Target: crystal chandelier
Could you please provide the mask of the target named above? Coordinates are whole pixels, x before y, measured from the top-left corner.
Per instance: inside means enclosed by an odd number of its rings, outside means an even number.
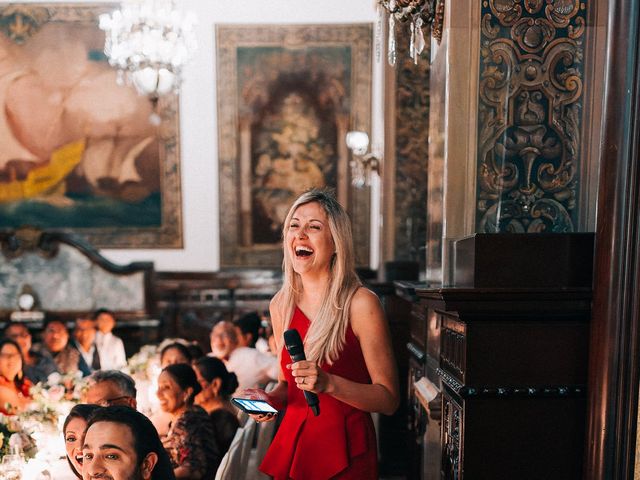
[[[132,83],[141,95],[146,95],[157,101],[160,96],[178,91],[182,78],[182,69],[191,57],[196,47],[196,41],[194,29],[195,17],[192,13],[185,14],[176,9],[175,0],[123,0],[121,9],[109,14],[100,15],[100,28],[106,32],[105,49],[110,64],[118,69],[118,80],[120,84]]]
[[[424,36],[423,29],[430,27],[432,36],[440,43],[442,36],[442,29],[444,17],[444,0],[378,0],[378,6],[381,13],[384,9],[388,14],[388,25],[387,58],[390,65],[395,65],[396,59],[396,22],[409,23],[410,41],[410,56],[417,65],[419,56],[426,44]]]

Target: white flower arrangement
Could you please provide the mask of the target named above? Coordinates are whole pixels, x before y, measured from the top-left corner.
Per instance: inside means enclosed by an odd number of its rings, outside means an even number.
[[[58,429],[61,422],[66,416],[73,405],[80,402],[87,385],[80,372],[72,373],[64,375],[54,372],[44,382],[40,382],[31,388],[32,401],[26,411],[20,415],[25,423],[38,423],[51,428]]]

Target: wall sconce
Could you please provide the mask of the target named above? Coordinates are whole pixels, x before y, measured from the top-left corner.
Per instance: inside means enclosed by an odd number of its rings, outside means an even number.
[[[351,131],[346,134],[346,143],[349,149],[352,151],[353,157],[350,162],[352,182],[352,185],[357,188],[361,188],[365,186],[370,186],[373,173],[379,174],[380,160],[372,152],[367,153],[369,142],[369,138],[367,133],[360,131]]]

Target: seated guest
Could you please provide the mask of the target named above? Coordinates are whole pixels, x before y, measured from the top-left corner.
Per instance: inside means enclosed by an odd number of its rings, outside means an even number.
[[[83,445],[83,480],[99,479],[128,480],[174,480],[175,478],[169,458],[151,422],[142,414],[128,407],[115,406],[98,409],[89,419]]]
[[[238,335],[238,345],[253,348],[257,348],[257,342],[266,343],[266,340],[261,335],[262,329],[262,320],[257,312],[250,312],[237,319],[233,322],[236,327]],[[264,348],[257,350],[264,352]]]
[[[211,333],[211,343],[212,355],[224,361],[228,371],[235,373],[239,383],[239,390],[254,388],[265,385],[278,377],[278,361],[276,357],[260,352],[254,348],[240,346],[236,329],[232,323],[225,321],[221,321],[214,326]]]
[[[97,329],[95,341],[100,356],[101,368],[106,370],[113,369],[117,370],[126,366],[126,356],[124,346],[122,339],[112,334],[112,331],[117,323],[114,314],[110,310],[104,309],[100,309],[93,313]]]
[[[191,354],[188,348],[182,342],[173,341],[162,346],[160,353],[160,365],[163,368],[169,365],[184,363],[191,364],[192,360]],[[153,413],[150,418],[161,437],[165,437],[168,433],[171,417],[167,412],[161,410]]]
[[[87,422],[92,413],[101,407],[97,405],[77,404],[71,410],[64,421],[63,430],[67,460],[72,471],[77,478],[81,478],[83,460],[82,453],[82,448]]]
[[[215,438],[221,454],[226,453],[239,426],[236,408],[231,404],[230,397],[239,385],[235,374],[228,372],[224,364],[220,359],[213,357],[203,357],[195,362],[193,367],[202,390],[195,398],[195,403],[205,409],[209,414],[213,424]]]
[[[73,345],[80,353],[79,368],[84,377],[90,375],[93,371],[100,370],[101,364],[98,350],[95,343],[96,331],[95,323],[92,319],[84,317],[80,317],[76,319],[73,334],[74,338]]]
[[[45,323],[42,335],[42,343],[34,345],[33,349],[37,352],[44,356],[52,359],[56,365],[58,373],[65,374],[75,373],[79,370],[80,352],[69,344],[69,334],[66,325],[62,320],[55,318],[50,318]]]
[[[22,370],[23,364],[22,356],[19,345],[9,338],[4,338],[0,340],[0,413],[11,415],[23,412],[26,408],[30,401],[29,391],[31,383],[23,374]]]
[[[172,419],[169,431],[163,443],[170,456],[176,478],[190,479],[195,480],[213,478],[222,457],[218,449],[214,438],[212,424],[206,412],[200,407],[193,405],[194,398],[201,390],[192,367],[186,364],[173,364],[164,368],[159,376],[157,395],[162,409],[171,414]]]
[[[182,363],[191,364],[192,358],[188,348],[182,343],[178,342],[174,342],[168,344],[162,348],[160,355],[160,363],[162,368],[163,368],[169,365]]]
[[[101,370],[95,372],[89,377],[88,386],[85,396],[86,403],[98,405],[105,407],[118,405],[125,406],[135,409],[137,408],[135,381],[128,375],[122,372],[115,370]]]
[[[33,384],[46,380],[49,375],[56,371],[56,366],[52,358],[45,356],[38,352],[32,349],[32,337],[26,325],[19,322],[11,322],[5,327],[4,336],[13,340],[19,345],[23,358],[23,373]]]

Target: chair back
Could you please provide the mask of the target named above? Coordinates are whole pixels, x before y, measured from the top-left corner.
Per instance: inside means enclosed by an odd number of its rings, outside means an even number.
[[[267,480],[271,477],[262,473],[258,469],[273,439],[275,433],[276,421],[271,421],[262,423],[258,426],[257,441],[251,464],[255,466],[255,471],[252,478],[256,480]]]
[[[256,427],[257,423],[253,418],[249,418],[243,428],[243,436],[241,450],[241,465],[240,476],[236,477],[239,479],[246,479],[247,477],[249,460],[254,440]]]
[[[238,428],[229,448],[225,455],[224,455],[215,475],[215,480],[233,480],[245,478],[241,475],[242,469],[242,450],[244,442],[245,433],[244,428]]]

